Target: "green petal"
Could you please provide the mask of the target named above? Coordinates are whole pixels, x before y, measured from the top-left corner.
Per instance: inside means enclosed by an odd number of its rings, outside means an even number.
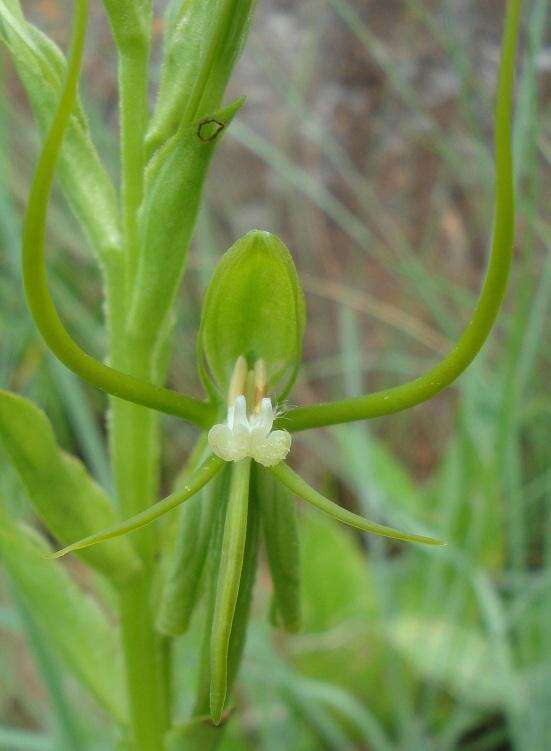
[[[301,588],[299,535],[294,501],[289,490],[264,468],[254,465],[254,496],[259,506],[268,562],[274,591],[273,612],[273,620],[275,624],[280,623],[287,631],[292,633],[300,630],[302,620],[301,613]]]
[[[212,479],[224,464],[223,460],[211,455],[196,471],[179,491],[175,492],[146,510],[122,522],[74,543],[53,554],[46,556],[48,558],[59,558],[73,552],[125,534],[145,526],[173,509],[193,496]]]
[[[247,459],[233,464],[229,499],[224,530],[211,637],[211,665],[210,710],[212,719],[215,724],[220,723],[225,704],[228,686],[228,657],[230,640],[243,567],[246,538],[249,496],[249,487],[251,460]]]
[[[283,462],[268,470],[295,494],[318,509],[330,515],[338,521],[366,532],[393,539],[421,543],[433,546],[441,546],[446,544],[442,541],[426,536],[403,532],[368,520],[339,506],[315,490],[287,465]]]

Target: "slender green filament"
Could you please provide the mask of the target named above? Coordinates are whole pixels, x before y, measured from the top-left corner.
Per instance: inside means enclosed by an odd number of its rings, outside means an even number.
[[[510,0],[507,10],[497,91],[495,122],[495,147],[496,163],[494,229],[489,265],[479,300],[469,323],[449,355],[425,375],[400,386],[359,397],[290,410],[278,425],[292,431],[375,417],[398,412],[428,400],[453,382],[475,358],[489,336],[505,294],[512,258],[515,207],[511,147],[511,126],[513,103],[514,66],[520,18],[521,0]],[[60,103],[40,156],[30,193],[23,238],[23,274],[28,303],[36,324],[49,347],[64,364],[84,379],[113,395],[160,411],[179,416],[202,427],[209,427],[214,421],[215,409],[213,405],[132,377],[104,364],[87,354],[71,337],[62,323],[48,289],[45,261],[45,234],[47,209],[56,166],[65,131],[75,104],[87,20],[87,0],[78,0],[75,31],[67,77]]]
[[[78,0],[76,5],[75,26],[66,80],[60,102],[44,144],[35,172],[30,192],[23,233],[22,261],[24,282],[27,301],[35,322],[46,343],[55,355],[70,369],[85,380],[113,395],[147,407],[178,416],[202,427],[207,427],[213,422],[214,410],[210,405],[188,396],[134,378],[102,363],[89,355],[71,338],[59,316],[49,291],[45,263],[45,237],[48,205],[56,167],[65,132],[75,105],[87,23],[88,0]]]
[[[203,463],[189,478],[181,488],[149,508],[120,523],[111,526],[70,545],[46,557],[50,558],[59,558],[71,553],[123,535],[146,526],[183,503],[199,492],[221,469],[224,464],[223,460],[211,455]]]
[[[378,524],[370,521],[337,505],[314,489],[285,463],[281,463],[269,469],[277,479],[293,493],[319,510],[333,517],[338,521],[366,532],[393,539],[411,542],[416,542],[433,546],[442,546],[446,543],[431,537],[403,532],[390,527]]]
[[[400,386],[375,392],[371,394],[313,406],[299,407],[288,412],[278,422],[278,427],[293,431],[377,417],[405,410],[430,399],[452,383],[470,364],[482,348],[490,333],[505,295],[512,259],[515,207],[511,145],[511,130],[515,60],[520,19],[521,0],[510,0],[507,9],[502,45],[502,56],[498,81],[495,112],[495,205],[492,247],[486,276],[479,299],[472,316],[461,337],[451,352],[425,375]]]

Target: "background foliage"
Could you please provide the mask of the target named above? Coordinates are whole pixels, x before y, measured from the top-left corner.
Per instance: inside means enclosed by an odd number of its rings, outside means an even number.
[[[299,635],[283,636],[268,627],[268,577],[258,576],[253,621],[237,693],[238,718],[231,723],[223,748],[229,749],[435,749],[544,751],[551,736],[551,517],[547,503],[551,489],[548,313],[551,290],[551,219],[548,208],[551,151],[549,17],[546,0],[531,0],[524,7],[524,44],[518,84],[515,148],[520,204],[516,266],[507,304],[491,342],[456,386],[423,407],[367,424],[330,429],[296,439],[295,462],[306,476],[349,508],[399,523],[426,517],[450,543],[444,555],[360,536],[301,509],[305,628]],[[503,3],[441,0],[262,0],[247,50],[234,77],[230,94],[249,96],[215,160],[182,294],[171,384],[184,390],[199,388],[192,363],[200,300],[216,259],[240,235],[255,225],[278,233],[291,248],[307,292],[306,366],[291,398],[294,404],[391,385],[425,370],[460,332],[479,286],[488,243],[492,176],[490,124]],[[101,486],[111,487],[102,421],[104,397],[81,383],[46,353],[24,307],[18,261],[21,214],[38,140],[26,102],[7,57],[3,55],[0,196],[0,385],[32,398],[48,413],[61,446],[79,455]],[[52,623],[28,613],[10,578],[10,541],[0,533],[1,575],[0,636],[0,749],[107,749],[102,711],[60,667]],[[51,266],[56,298],[75,335],[99,356],[103,350],[98,271],[61,199],[51,209]],[[105,19],[96,4],[87,50],[85,96],[95,139],[117,178],[115,58]],[[177,420],[164,419],[163,477],[168,490],[191,444],[192,431]],[[61,43],[66,41],[70,3],[28,0],[30,16]],[[34,524],[23,486],[0,455],[1,503]],[[86,591],[99,582],[73,559],[69,565]],[[192,630],[180,644],[183,656],[201,636]],[[181,705],[191,700],[182,687]]]

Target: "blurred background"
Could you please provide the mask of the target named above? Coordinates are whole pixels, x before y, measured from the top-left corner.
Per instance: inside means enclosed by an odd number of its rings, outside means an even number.
[[[421,408],[372,422],[311,432],[297,438],[293,462],[307,478],[344,506],[395,525],[420,526],[447,539],[448,548],[437,553],[356,534],[301,508],[305,629],[294,637],[271,630],[267,617],[270,587],[265,565],[258,575],[253,619],[236,694],[237,712],[223,744],[224,750],[448,751],[543,751],[551,749],[551,420],[549,315],[551,291],[551,43],[546,0],[525,0],[514,144],[519,203],[516,260],[507,301],[489,345],[455,386]],[[304,367],[291,399],[293,405],[374,390],[420,375],[445,353],[467,322],[485,269],[492,217],[492,109],[505,0],[261,0],[250,40],[227,94],[249,98],[215,158],[179,305],[179,326],[170,377],[172,387],[200,392],[192,362],[202,295],[215,262],[239,235],[256,226],[279,234],[292,251],[306,291],[308,314]],[[104,397],[75,378],[46,353],[25,309],[18,263],[21,217],[39,140],[26,100],[8,57],[2,49],[0,131],[0,386],[31,397],[48,412],[62,446],[81,456],[101,484],[112,487],[105,442]],[[102,749],[102,715],[62,672],[29,621],[6,577],[0,571],[0,749],[54,751],[79,748],[69,741],[86,705],[89,748]],[[101,355],[104,345],[100,277],[62,199],[55,199],[50,212],[50,270],[62,314],[88,349]],[[95,140],[116,182],[118,170],[116,58],[100,2],[93,5],[83,86]],[[173,419],[164,419],[163,484],[168,489],[193,441],[193,432]],[[26,0],[23,10],[65,47],[71,2]],[[23,488],[0,454],[0,494],[5,502],[28,514]],[[184,660],[197,636],[193,633],[181,643]],[[159,73],[159,48],[155,53],[152,96]],[[162,39],[161,2],[154,35]]]

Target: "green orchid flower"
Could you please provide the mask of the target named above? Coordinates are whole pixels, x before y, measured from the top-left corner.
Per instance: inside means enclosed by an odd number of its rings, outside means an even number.
[[[255,555],[256,519],[260,508],[275,593],[274,618],[293,631],[300,623],[296,581],[295,520],[289,501],[291,494],[348,526],[392,539],[438,546],[444,543],[429,536],[400,531],[365,519],[343,508],[314,489],[289,466],[294,432],[391,414],[426,401],[452,383],[472,362],[488,337],[504,297],[511,263],[514,232],[514,201],[510,144],[514,64],[520,2],[513,0],[508,4],[496,106],[496,163],[495,208],[492,248],[483,288],[469,324],[449,355],[423,376],[400,386],[359,397],[284,410],[283,406],[300,368],[305,320],[304,298],[290,253],[279,239],[267,232],[254,230],[243,237],[222,257],[206,294],[197,342],[198,368],[209,398],[204,401],[134,378],[91,357],[71,338],[61,320],[49,292],[45,264],[45,237],[48,202],[63,138],[75,106],[87,18],[87,1],[78,0],[71,55],[62,96],[39,160],[29,198],[23,241],[23,266],[26,295],[34,320],[49,348],[71,370],[90,383],[119,398],[185,419],[203,431],[194,467],[178,490],[141,513],[74,543],[54,554],[56,558],[125,534],[149,524],[194,497],[205,507],[195,511],[186,539],[197,548],[197,566],[178,579],[180,587],[194,591],[209,550],[216,549],[209,654],[209,704],[213,723],[221,722],[232,677],[232,646],[244,591],[251,591]],[[165,594],[171,591],[171,580],[182,573],[182,550],[175,552],[165,585]],[[161,621],[170,632],[170,595],[161,606]],[[197,596],[190,594],[189,605],[191,610]]]

